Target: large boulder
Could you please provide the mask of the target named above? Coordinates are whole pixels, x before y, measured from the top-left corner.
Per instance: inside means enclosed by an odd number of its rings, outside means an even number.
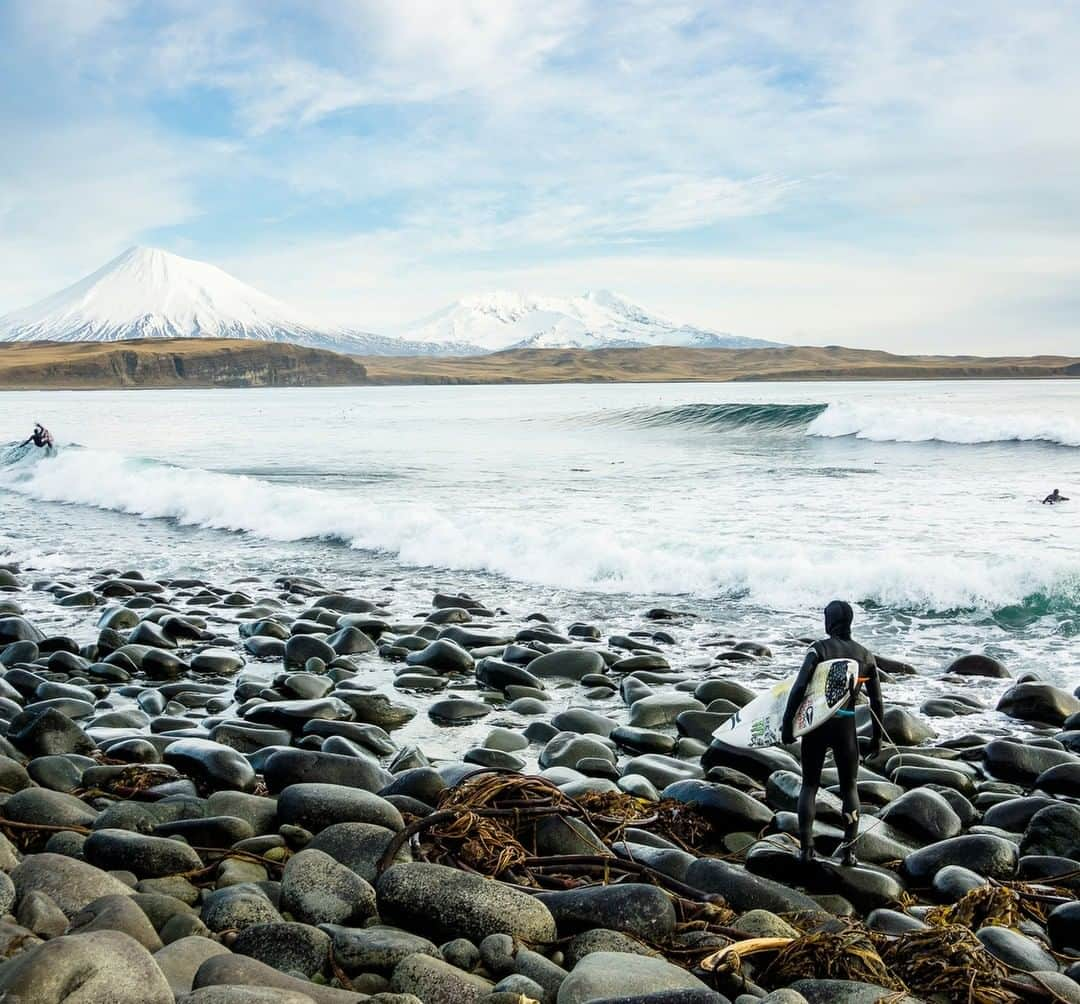
[[[291,857],[285,867],[281,887],[281,908],[299,921],[315,925],[332,924],[359,926],[375,913],[375,891],[366,880],[322,851],[307,848]]]
[[[1080,810],[1077,806],[1062,802],[1042,808],[1032,816],[1024,833],[1020,848],[1022,855],[1050,855],[1076,859],[1080,859]]]
[[[969,654],[954,660],[945,670],[946,674],[984,677],[1000,679],[1008,679],[1011,675],[1006,667],[996,659],[982,654]]]
[[[1075,756],[1065,751],[1027,744],[1011,740],[997,739],[987,744],[983,752],[983,761],[987,771],[995,777],[1031,786],[1043,772],[1061,764],[1078,762]]]
[[[152,955],[132,937],[119,931],[103,930],[82,934],[55,938],[24,952],[7,962],[0,970],[0,1000],[38,1004],[174,1004],[174,994],[165,976],[155,963]]]
[[[673,933],[677,919],[670,897],[655,885],[629,883],[625,884],[589,887],[540,894],[536,898],[550,910],[560,933],[564,935],[594,928],[602,928],[624,932],[651,941],[662,941]]]
[[[997,710],[1013,718],[1061,726],[1070,715],[1080,712],[1080,700],[1063,690],[1046,683],[1030,682],[1017,684],[1005,692],[998,702]]]
[[[908,882],[915,887],[928,888],[935,874],[947,865],[960,865],[984,877],[999,879],[1010,879],[1016,874],[1018,862],[1018,850],[1016,845],[1000,837],[988,834],[965,834],[935,843],[911,853],[903,861],[900,872]]]
[[[530,895],[502,883],[440,865],[414,862],[394,865],[381,875],[376,884],[378,911],[383,919],[443,940],[464,937],[478,943],[490,934],[505,933],[530,943],[552,942],[556,936],[556,924],[549,909]]]
[[[165,837],[157,837],[120,829],[98,829],[91,834],[84,845],[86,860],[95,866],[108,870],[129,870],[141,878],[155,878],[198,870],[204,866],[198,854],[188,844]]]
[[[419,953],[406,958],[395,968],[391,981],[391,989],[398,994],[410,994],[428,1004],[475,1004],[490,994],[494,986],[490,981],[426,954]]]
[[[367,790],[334,784],[304,783],[291,785],[283,790],[278,799],[277,813],[279,822],[297,825],[316,833],[334,824],[345,822],[360,822],[378,825],[397,832],[404,828],[404,822],[398,809],[389,801]]]
[[[918,788],[906,792],[885,806],[879,814],[879,818],[922,842],[939,841],[960,835],[962,827],[961,820],[949,803],[941,794],[926,788]]]
[[[32,892],[45,893],[70,919],[99,897],[113,894],[132,895],[135,891],[110,874],[86,862],[64,855],[46,852],[26,856],[13,870],[11,876],[18,903]]]
[[[662,959],[636,954],[600,951],[588,954],[581,959],[560,986],[556,1004],[582,1004],[609,999],[636,998],[655,993],[668,993],[677,1001],[676,993],[685,990],[708,992],[710,988],[686,970]]]
[[[791,913],[820,910],[818,904],[808,896],[781,883],[750,873],[740,866],[719,859],[701,858],[689,867],[686,874],[686,883],[703,892],[718,894],[723,897],[731,908],[740,913],[756,909],[768,910],[775,913]]]
[[[365,994],[328,987],[285,974],[256,959],[230,953],[209,958],[198,970],[193,981],[193,987],[196,991],[206,987],[241,987],[272,988],[277,991],[291,992],[305,995],[317,1004],[360,1004],[370,998]]]

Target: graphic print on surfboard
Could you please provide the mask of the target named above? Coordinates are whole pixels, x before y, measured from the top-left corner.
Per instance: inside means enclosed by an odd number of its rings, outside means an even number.
[[[806,689],[806,693],[794,716],[793,731],[797,738],[830,720],[848,701],[857,684],[859,668],[857,661],[846,659],[833,659],[819,663]],[[797,677],[792,676],[754,699],[714,731],[713,738],[730,745],[749,747],[761,747],[780,744],[783,719],[789,693]]]

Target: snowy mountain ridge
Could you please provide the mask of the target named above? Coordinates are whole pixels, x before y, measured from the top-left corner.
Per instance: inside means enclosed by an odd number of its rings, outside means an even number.
[[[190,338],[229,338],[291,343],[355,355],[472,355],[518,348],[598,348],[660,346],[727,348],[769,347],[778,344],[682,325],[647,311],[621,296],[602,290],[568,298],[502,291],[467,297],[398,331],[397,338],[359,330],[319,319],[238,280],[218,267],[150,247],[132,247],[88,276],[34,304],[0,317],[0,341],[112,342],[139,339]]]
[[[93,273],[49,297],[0,318],[0,341],[100,342],[166,338],[230,338],[289,343],[351,354],[370,355],[460,354],[478,351],[471,346],[412,344],[399,339],[349,329],[312,317],[242,282],[217,267],[154,248],[132,247]]]
[[[725,334],[677,323],[655,314],[608,290],[597,290],[570,299],[507,291],[497,291],[464,298],[400,330],[399,335],[413,342],[440,344],[462,343],[478,345],[488,352],[520,348],[597,348],[659,346],[734,348],[772,347],[776,343]]]

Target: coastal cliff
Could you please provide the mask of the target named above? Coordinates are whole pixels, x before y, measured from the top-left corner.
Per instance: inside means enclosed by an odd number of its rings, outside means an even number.
[[[289,344],[228,339],[165,339],[106,343],[55,343],[45,342],[0,344],[0,389],[70,389],[260,387],[325,386],[366,384],[367,368],[354,357]]]

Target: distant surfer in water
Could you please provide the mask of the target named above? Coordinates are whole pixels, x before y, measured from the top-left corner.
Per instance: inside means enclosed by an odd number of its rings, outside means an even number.
[[[35,446],[41,448],[51,448],[54,444],[51,433],[40,423],[36,423],[32,435],[19,446],[24,446],[32,443]]]
[[[782,742],[789,745],[794,742],[794,718],[817,666],[822,662],[835,659],[855,660],[859,666],[859,682],[846,705],[828,721],[802,736],[802,785],[798,803],[798,816],[802,859],[807,862],[815,858],[813,832],[816,804],[826,752],[831,748],[839,778],[844,824],[843,865],[856,865],[853,843],[858,834],[860,804],[857,789],[857,775],[860,759],[854,708],[860,685],[865,682],[869,696],[872,720],[871,757],[881,751],[884,711],[877,666],[873,654],[851,639],[852,607],[846,602],[834,600],[825,609],[825,626],[828,637],[813,644],[808,651],[795,682],[789,693],[782,725]]]
[[[1069,498],[1061,495],[1059,489],[1055,488],[1050,495],[1049,495],[1042,500],[1042,504],[1055,504],[1059,502],[1069,501]]]

